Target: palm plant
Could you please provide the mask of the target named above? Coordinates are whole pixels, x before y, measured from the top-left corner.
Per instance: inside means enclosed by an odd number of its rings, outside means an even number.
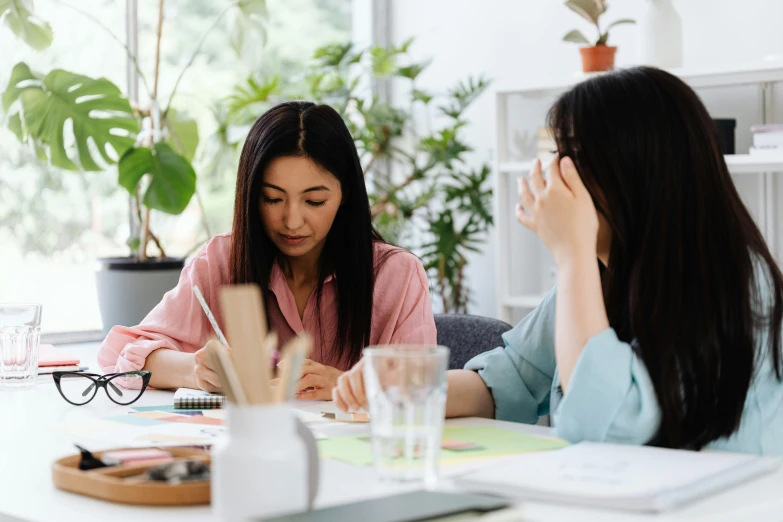
[[[410,40],[399,46],[358,49],[351,43],[329,45],[318,49],[308,67],[284,81],[277,77],[251,78],[236,87],[233,95],[226,100],[228,125],[235,127],[245,126],[267,107],[282,98],[303,98],[329,104],[342,114],[360,152],[371,200],[371,212],[375,223],[386,238],[420,253],[444,312],[466,312],[471,291],[464,277],[469,253],[478,251],[492,222],[492,191],[489,185],[490,169],[486,164],[474,170],[468,167],[465,156],[472,150],[462,139],[462,128],[466,125],[465,112],[472,102],[485,91],[489,84],[485,78],[468,78],[446,92],[438,95],[418,89],[415,82],[429,62],[414,63],[409,58]],[[402,106],[389,104],[376,96],[366,97],[367,85],[390,79],[399,79],[406,83],[407,100]],[[444,123],[435,130],[416,122],[423,120],[431,121],[435,115]]]

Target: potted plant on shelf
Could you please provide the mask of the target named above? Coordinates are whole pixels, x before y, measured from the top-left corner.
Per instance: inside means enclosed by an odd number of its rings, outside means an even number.
[[[168,257],[163,246],[151,228],[150,217],[152,210],[174,215],[182,214],[196,191],[196,175],[192,162],[199,141],[198,124],[185,113],[171,108],[181,79],[199,53],[207,35],[226,14],[233,14],[234,23],[244,25],[233,32],[232,46],[239,52],[244,46],[240,39],[254,31],[263,31],[266,14],[265,0],[243,0],[230,2],[202,37],[164,104],[159,95],[160,52],[164,17],[164,0],[159,0],[158,9],[154,74],[151,90],[133,52],[99,20],[76,6],[69,6],[109,33],[125,50],[148,94],[149,102],[142,107],[128,99],[117,85],[104,78],[93,78],[56,68],[45,74],[33,70],[24,62],[15,64],[2,97],[6,125],[21,142],[30,145],[40,160],[68,171],[116,171],[118,183],[131,195],[131,234],[127,243],[131,252],[127,257],[99,259],[96,281],[104,334],[114,325],[138,324],[168,290],[176,286],[185,259]],[[0,16],[20,39],[36,50],[46,49],[53,40],[51,26],[34,15],[30,3],[22,1],[0,6]],[[151,254],[150,243],[158,250]]]
[[[624,24],[636,24],[633,19],[621,19],[613,22],[602,30],[600,23],[600,17],[606,12],[608,5],[607,0],[567,0],[564,5],[595,26],[597,33],[597,38],[593,41],[589,40],[582,32],[576,29],[569,32],[564,36],[563,41],[587,45],[580,48],[583,68],[583,72],[600,72],[614,69],[615,57],[617,47],[607,45],[609,37],[609,30],[616,26]]]

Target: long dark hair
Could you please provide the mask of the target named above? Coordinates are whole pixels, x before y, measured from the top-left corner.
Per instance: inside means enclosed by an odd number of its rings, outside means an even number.
[[[548,117],[561,156],[571,156],[599,211],[607,219],[612,235],[608,265],[603,272],[603,291],[609,321],[621,339],[632,344],[648,369],[661,411],[661,424],[651,444],[680,448],[699,449],[715,439],[731,435],[738,429],[757,357],[770,356],[779,380],[781,375],[780,330],[783,311],[783,277],[760,232],[738,194],[721,153],[715,125],[695,92],[677,77],[658,69],[641,67],[624,70],[587,80],[564,94],[551,109]],[[771,328],[769,353],[755,354],[756,329]],[[758,310],[762,291],[773,297],[766,310]],[[771,286],[769,292],[759,289],[759,283]]]
[[[383,240],[372,226],[369,201],[359,157],[352,137],[340,115],[332,107],[306,102],[285,102],[274,107],[262,115],[252,127],[242,150],[237,178],[230,260],[232,283],[258,283],[267,303],[270,273],[280,251],[265,233],[259,210],[264,169],[276,158],[286,156],[307,157],[337,177],[341,185],[343,200],[328,235],[320,258],[316,293],[319,312],[324,281],[330,275],[334,275],[338,322],[335,344],[346,350],[340,354],[341,366],[347,367],[359,360],[362,350],[369,342],[373,304],[373,287],[377,265],[374,261],[374,242]]]

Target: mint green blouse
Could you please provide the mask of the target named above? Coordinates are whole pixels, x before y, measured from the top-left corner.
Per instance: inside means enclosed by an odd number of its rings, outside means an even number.
[[[628,344],[619,340],[614,330],[609,328],[589,339],[572,374],[567,394],[561,392],[554,351],[555,311],[556,289],[552,289],[536,310],[503,336],[505,345],[480,355],[469,361],[464,368],[477,371],[493,395],[496,419],[533,424],[542,416],[550,414],[556,435],[572,442],[586,440],[645,445],[656,434],[660,420],[660,412],[654,390],[645,365]],[[757,337],[757,369],[748,393],[740,427],[732,436],[712,442],[706,447],[737,452],[783,455],[783,384],[776,377],[767,348],[769,341],[767,332],[759,331]],[[769,295],[768,286],[762,285],[761,296]]]

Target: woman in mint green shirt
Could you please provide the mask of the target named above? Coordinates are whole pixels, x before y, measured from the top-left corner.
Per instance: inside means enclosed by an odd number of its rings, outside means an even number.
[[[743,452],[783,454],[783,385],[781,381],[781,320],[783,316],[783,278],[760,232],[737,193],[720,150],[715,125],[695,92],[674,76],[655,68],[634,68],[594,77],[565,92],[549,112],[549,126],[553,129],[559,156],[544,175],[538,162],[528,179],[520,179],[517,219],[536,234],[553,253],[558,269],[558,284],[535,311],[504,336],[505,346],[478,356],[462,370],[449,372],[447,416],[483,416],[532,424],[542,415],[551,414],[556,434],[571,441],[590,440],[696,449],[707,447]],[[351,408],[364,403],[363,385],[355,370],[343,375],[333,395],[339,407]]]

